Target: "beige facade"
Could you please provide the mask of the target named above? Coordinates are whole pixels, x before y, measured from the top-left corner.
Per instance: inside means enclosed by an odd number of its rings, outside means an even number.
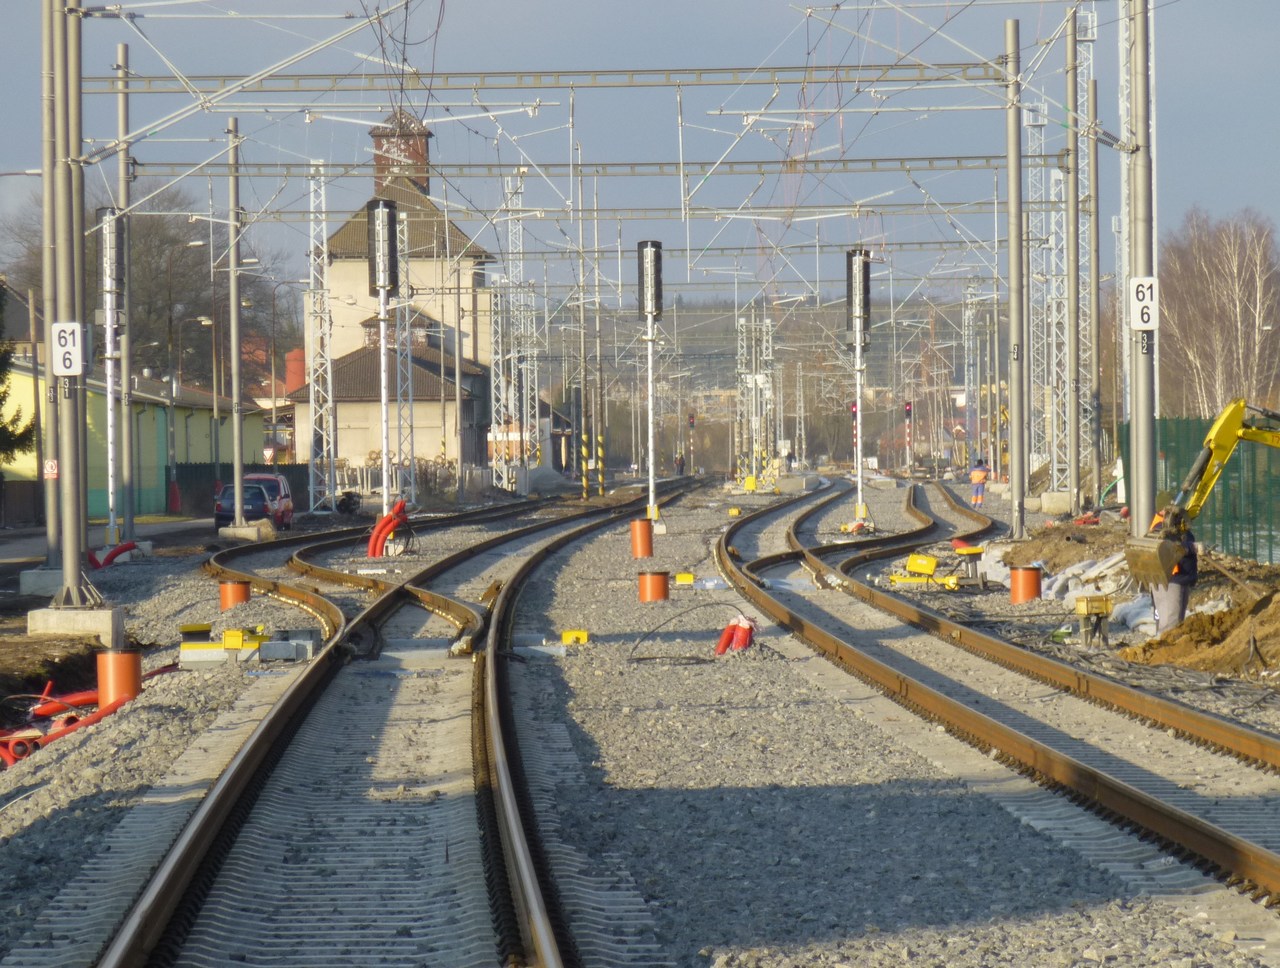
[[[370,130],[375,156],[374,199],[393,202],[399,227],[399,288],[389,294],[386,322],[389,448],[394,460],[403,460],[394,348],[398,313],[407,313],[414,373],[412,416],[414,459],[485,464],[484,435],[489,422],[488,372],[492,359],[491,323],[492,297],[484,275],[492,257],[460,231],[430,197],[428,146],[430,134],[417,118],[398,114]],[[379,296],[370,289],[367,209],[362,206],[328,237],[327,304],[332,326],[328,353],[334,372],[335,457],[350,466],[380,465],[382,444],[381,376],[377,351],[380,339]],[[307,458],[313,425],[309,391],[290,394],[295,406],[299,458]],[[314,318],[309,311],[307,333],[308,378],[314,371]],[[400,307],[400,292],[406,293],[407,308]]]

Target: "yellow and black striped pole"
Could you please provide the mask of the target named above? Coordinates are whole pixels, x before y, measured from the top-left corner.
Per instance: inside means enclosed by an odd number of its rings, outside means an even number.
[[[600,497],[605,494],[605,442],[603,434],[597,434],[596,460],[597,474],[597,492]]]

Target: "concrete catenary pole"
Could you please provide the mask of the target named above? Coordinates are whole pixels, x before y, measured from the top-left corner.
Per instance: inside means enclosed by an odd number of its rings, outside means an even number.
[[[241,226],[240,222],[238,157],[239,149],[238,120],[233,117],[229,121],[227,132],[229,143],[228,161],[229,165],[229,250],[228,261],[229,283],[228,295],[229,307],[229,344],[232,411],[232,433],[234,500],[235,507],[233,526],[245,527],[243,508],[244,478],[243,420],[241,385],[240,292],[239,285],[240,245]]]
[[[78,202],[73,183],[71,103],[73,94],[79,98],[80,76],[71,69],[80,62],[67,56],[70,45],[68,21],[75,19],[61,7],[54,7],[52,21],[55,92],[55,168],[53,182],[44,188],[54,193],[55,235],[56,322],[79,324],[79,351],[83,354],[84,338],[83,320],[76,315],[76,244],[73,211]],[[62,533],[62,585],[50,603],[53,608],[86,608],[101,604],[101,597],[83,575],[85,548],[84,490],[81,456],[83,418],[77,388],[83,377],[59,376],[58,475]]]
[[[49,375],[52,341],[51,328],[57,314],[56,293],[56,201],[54,187],[59,176],[56,159],[57,124],[56,120],[57,106],[54,59],[54,24],[56,0],[43,0],[41,5],[42,59],[41,91],[42,95],[42,244],[41,257],[42,299],[41,306],[42,318],[41,335],[44,345],[45,398],[42,431],[44,456],[56,465],[58,458],[59,401],[56,382]],[[58,478],[45,473],[42,465],[45,523],[47,544],[45,566],[53,571],[62,566],[61,517]]]
[[[1088,94],[1088,147],[1090,179],[1089,212],[1089,238],[1090,264],[1096,268],[1090,276],[1089,302],[1090,344],[1093,350],[1091,367],[1088,376],[1088,392],[1091,403],[1092,425],[1090,436],[1089,465],[1092,469],[1091,495],[1094,507],[1100,506],[1103,486],[1101,447],[1101,382],[1100,287],[1099,274],[1096,269],[1100,264],[1099,194],[1100,179],[1097,175],[1098,170],[1097,107],[1097,80],[1089,81]]]
[[[131,259],[130,254],[131,218],[128,213],[130,197],[130,162],[129,145],[125,138],[129,131],[128,91],[128,46],[120,43],[117,47],[117,108],[120,149],[117,155],[118,167],[118,206],[122,213],[116,218],[120,247],[119,258],[120,288],[115,305],[120,320],[119,341],[122,417],[120,431],[122,520],[121,541],[134,540],[135,488],[135,449],[133,416],[132,349]],[[168,423],[170,414],[165,412]]]
[[[1133,0],[1132,9],[1133,66],[1132,109],[1135,142],[1131,156],[1133,199],[1131,235],[1133,242],[1133,276],[1152,277],[1154,270],[1153,209],[1153,182],[1151,156],[1149,14],[1147,0]],[[1132,534],[1139,536],[1145,533],[1155,513],[1155,379],[1156,331],[1129,329],[1134,339],[1134,373],[1130,464],[1133,469],[1134,492],[1130,497]]]
[[[1011,537],[1018,539],[1025,537],[1025,508],[1027,464],[1024,393],[1027,364],[1023,319],[1023,242],[1021,118],[1019,22],[1011,19],[1005,22],[1006,70],[1008,93],[1006,123],[1007,149],[1007,262],[1008,284],[1010,425],[1009,441],[1010,461]]]

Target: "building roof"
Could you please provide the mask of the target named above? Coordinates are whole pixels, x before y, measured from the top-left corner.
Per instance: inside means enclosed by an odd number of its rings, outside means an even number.
[[[335,402],[367,402],[379,400],[381,395],[381,373],[379,348],[374,346],[366,346],[333,360],[333,398]],[[415,401],[440,400],[443,393],[447,399],[455,396],[455,382],[446,376],[443,380],[440,375],[441,355],[437,349],[420,345],[415,347],[411,358],[412,392]],[[305,385],[289,394],[287,399],[298,402],[306,401],[309,397],[309,386]],[[486,370],[464,361],[463,373],[470,376],[483,375]],[[445,355],[443,361],[446,374],[453,372],[453,357]],[[388,360],[388,378],[394,382],[394,356]],[[464,383],[461,396],[466,400],[473,396]],[[394,394],[393,386],[389,391]]]
[[[395,202],[398,214],[403,212],[408,222],[408,251],[402,254],[407,259],[447,259],[462,258],[480,262],[491,262],[493,257],[459,230],[414,182],[404,176],[394,176],[383,186],[375,197]],[[368,223],[366,210],[362,207],[328,238],[329,255],[335,259],[368,259]]]

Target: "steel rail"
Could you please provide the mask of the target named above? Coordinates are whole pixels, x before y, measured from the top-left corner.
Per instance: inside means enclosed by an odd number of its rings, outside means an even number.
[[[1280,740],[1255,729],[1128,686],[1114,680],[1026,650],[1017,645],[952,620],[939,613],[849,577],[848,573],[867,560],[857,555],[837,567],[849,579],[845,588],[865,601],[972,652],[1061,689],[1179,732],[1185,737],[1272,769],[1280,769]],[[954,511],[968,517],[989,520],[957,503],[949,492],[940,489]],[[820,571],[831,568],[817,559],[822,549],[814,548],[805,557],[810,567]],[[969,538],[984,533],[984,529],[964,534]]]
[[[407,586],[442,570],[434,563],[401,584],[377,580],[361,585],[381,594],[348,623],[339,608],[314,590],[298,588],[231,567],[230,563],[261,551],[268,545],[245,545],[216,553],[203,567],[210,575],[226,580],[246,580],[258,590],[316,611],[333,631],[314,660],[308,664],[256,727],[199,804],[171,848],[147,882],[97,963],[102,968],[142,965],[163,940],[201,866],[276,753],[338,671],[356,651],[350,640],[374,627],[409,596],[452,621],[468,634],[475,635],[484,627],[486,618],[468,605],[421,588]],[[641,495],[618,505],[589,507],[563,518],[548,520],[518,533],[554,526],[585,515],[603,519],[587,525],[588,529],[610,523],[617,515],[641,506],[646,499]],[[312,543],[328,548],[348,544],[368,533],[368,527],[353,527],[331,532],[316,541],[317,535],[296,535],[267,544],[279,549]],[[428,520],[439,526],[462,519],[469,520],[494,515],[492,508]],[[483,543],[491,547],[513,536],[509,533]],[[474,549],[451,557],[458,560],[474,553]],[[317,565],[317,577],[328,577]],[[491,755],[486,770],[494,765]]]
[[[507,648],[515,616],[515,605],[524,581],[552,554],[589,533],[612,524],[621,515],[647,507],[648,497],[644,495],[611,511],[607,518],[588,522],[553,539],[530,554],[499,591],[493,603],[483,656],[490,672],[485,679],[485,713],[501,833],[510,863],[515,900],[529,931],[528,946],[534,968],[559,968],[579,964],[575,946],[541,846],[537,820],[531,805],[521,802],[520,792],[528,788],[519,775],[519,757],[507,754],[509,744],[518,753],[518,742],[508,697],[507,663],[513,653]],[[671,484],[657,503],[664,504],[706,483],[690,478]]]
[[[1042,656],[1036,656],[874,588],[849,575],[853,568],[912,546],[885,543],[844,560],[836,570],[819,557],[838,545],[787,552],[740,567],[726,549],[732,533],[754,521],[759,512],[739,520],[716,544],[716,560],[732,586],[775,621],[892,698],[944,724],[952,732],[981,747],[994,750],[1024,771],[1067,789],[1095,805],[1157,835],[1240,879],[1260,894],[1280,895],[1280,856],[1141,791],[994,720],[876,660],[782,605],[769,594],[757,572],[768,566],[803,560],[814,573],[878,608],[982,655],[989,651],[1001,661],[1078,693],[1139,715],[1147,708],[1165,718],[1153,720],[1191,736],[1203,728],[1207,743],[1265,754],[1269,764],[1277,751],[1275,741],[1251,729],[1125,687]],[[985,530],[976,519],[990,520],[958,505],[947,495],[953,506],[975,521],[975,531]]]

